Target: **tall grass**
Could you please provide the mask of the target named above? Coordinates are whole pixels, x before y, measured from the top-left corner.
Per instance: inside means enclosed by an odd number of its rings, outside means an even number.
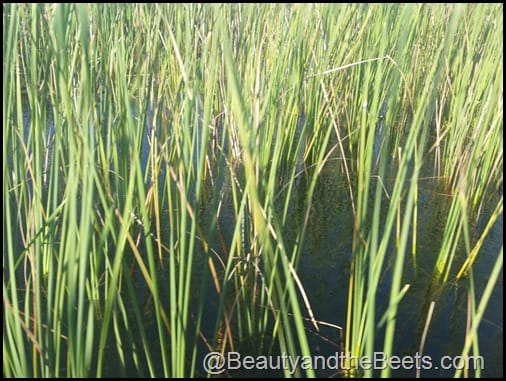
[[[435,284],[461,277],[470,284],[471,325],[462,353],[478,348],[477,330],[502,263],[502,248],[483,296],[475,295],[472,270],[487,235],[502,212],[502,127],[502,5],[200,5],[4,4],[3,131],[4,186],[4,278],[4,376],[100,376],[112,374],[177,377],[202,375],[202,346],[225,353],[251,340],[261,343],[258,350],[310,356],[307,325],[320,329],[300,276],[299,262],[313,214],[314,193],[324,168],[335,166],[348,185],[339,195],[350,202],[354,215],[352,255],[346,317],[344,350],[358,357],[382,348],[387,355],[394,353],[398,305],[410,294],[404,280],[407,254],[417,261],[418,192],[427,167],[434,166],[435,182],[450,195],[450,210],[433,271]],[[390,294],[386,310],[378,310],[378,288],[386,273]],[[291,230],[296,193],[306,183],[301,217]],[[494,205],[483,231],[475,231],[485,205]],[[295,375],[315,376],[314,369],[298,369]],[[385,332],[384,342],[376,343],[378,329]]]

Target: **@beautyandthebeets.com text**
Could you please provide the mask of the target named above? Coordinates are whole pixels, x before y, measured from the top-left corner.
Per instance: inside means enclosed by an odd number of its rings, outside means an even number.
[[[228,352],[224,354],[217,352],[210,352],[205,356],[202,364],[204,369],[208,374],[217,375],[229,370],[283,370],[293,374],[298,370],[323,370],[346,371],[381,370],[388,368],[395,370],[399,369],[408,370],[420,370],[443,369],[447,370],[470,369],[484,369],[484,360],[482,356],[443,356],[437,361],[433,360],[431,356],[417,354],[406,356],[387,356],[382,352],[374,352],[374,356],[354,356],[349,353],[338,352],[330,356],[290,356],[286,354],[265,356],[243,356],[237,352]]]

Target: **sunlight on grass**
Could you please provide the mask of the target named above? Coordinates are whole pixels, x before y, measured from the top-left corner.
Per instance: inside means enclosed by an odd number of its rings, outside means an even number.
[[[432,270],[434,285],[459,280],[469,285],[470,326],[461,352],[478,354],[478,328],[502,267],[502,246],[483,294],[474,293],[473,266],[483,252],[483,242],[502,215],[503,117],[503,5],[449,4],[265,4],[6,4],[3,8],[4,61],[3,72],[3,222],[4,375],[8,377],[99,377],[110,374],[166,377],[203,376],[200,360],[205,349],[224,353],[253,340],[262,351],[308,356],[314,352],[308,339],[308,325],[318,332],[320,324],[301,280],[299,264],[314,215],[315,190],[325,168],[334,168],[346,185],[335,193],[351,205],[353,242],[349,273],[346,321],[337,322],[344,327],[344,350],[358,357],[382,349],[386,355],[394,354],[397,312],[404,300],[411,297],[405,277],[409,257],[417,267],[419,187],[429,170],[437,188],[448,195],[448,212]],[[376,310],[379,283],[387,284],[389,297],[387,311]],[[293,375],[285,369],[284,376],[316,376],[315,369],[298,369]],[[380,375],[391,376],[389,368]]]

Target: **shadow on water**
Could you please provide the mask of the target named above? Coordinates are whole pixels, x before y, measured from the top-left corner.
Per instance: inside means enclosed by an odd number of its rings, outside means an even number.
[[[420,184],[418,226],[417,257],[407,256],[401,285],[410,284],[409,290],[399,305],[393,354],[399,356],[414,356],[419,350],[430,302],[435,301],[435,307],[424,348],[423,354],[431,356],[434,365],[444,356],[460,356],[464,345],[467,319],[468,291],[468,280],[451,281],[443,285],[433,281],[432,273],[439,251],[450,203],[448,197],[438,192],[436,180],[426,180]],[[311,219],[306,243],[300,261],[299,272],[317,319],[346,327],[346,305],[352,246],[352,229],[353,223],[351,205],[341,202],[346,185],[333,170],[323,174],[317,185],[313,207],[315,212]],[[502,377],[503,331],[503,287],[502,272],[489,302],[479,330],[479,349],[485,361],[481,376]],[[503,220],[501,215],[488,236],[473,269],[477,298],[481,296],[503,241]],[[383,280],[378,290],[376,308],[379,319],[388,304],[391,272],[387,264],[382,276]],[[341,347],[311,334],[312,348],[331,356],[337,351],[341,351]],[[421,370],[422,377],[452,377],[456,369],[434,369]],[[377,353],[383,351],[384,328],[378,327],[375,341]],[[392,370],[393,377],[415,377],[415,370],[399,369]],[[491,215],[492,210],[484,210],[485,216],[476,228],[477,233],[483,231],[487,214]],[[455,259],[454,270],[466,259],[461,256]],[[390,257],[396,252],[393,239],[389,249]],[[459,252],[466,252],[463,246]],[[322,372],[321,376],[330,376]]]

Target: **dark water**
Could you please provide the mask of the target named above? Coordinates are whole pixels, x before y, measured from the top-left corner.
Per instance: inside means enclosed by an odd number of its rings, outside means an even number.
[[[407,253],[402,285],[410,283],[410,288],[399,305],[393,354],[399,356],[414,356],[419,350],[420,342],[430,302],[436,302],[425,344],[423,354],[431,356],[434,366],[444,356],[460,356],[465,340],[468,280],[452,281],[444,285],[435,284],[432,279],[432,271],[437,256],[449,204],[447,200],[433,191],[431,182],[420,186],[419,225],[416,261]],[[315,199],[315,212],[320,218],[313,219],[299,268],[300,275],[312,304],[316,318],[346,327],[346,305],[352,241],[352,230],[351,207],[331,194],[333,189],[335,194],[345,185],[335,176],[330,175],[321,179]],[[485,361],[481,376],[498,377],[503,376],[503,281],[502,272],[491,298],[479,329],[479,349]],[[503,242],[503,220],[501,215],[487,238],[474,267],[473,272],[477,298],[481,295]],[[383,277],[384,281],[378,290],[376,312],[379,320],[388,303],[390,270],[386,267]],[[421,377],[452,377],[455,370],[432,369],[421,371]],[[315,334],[313,340],[327,356],[341,349],[318,339]],[[392,376],[415,377],[415,370],[392,370]],[[376,338],[377,352],[382,351],[384,331],[379,327]],[[483,222],[476,231],[481,232],[484,227]],[[454,261],[460,264],[464,259],[460,257]],[[452,274],[456,273],[458,267],[454,264]],[[320,376],[331,376],[328,371]],[[492,213],[486,209],[485,215]],[[335,332],[329,335],[337,336]]]

